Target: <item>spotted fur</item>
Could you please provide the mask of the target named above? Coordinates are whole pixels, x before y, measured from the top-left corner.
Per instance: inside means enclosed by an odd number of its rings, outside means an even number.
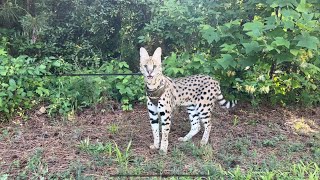
[[[200,144],[203,145],[207,144],[211,128],[211,124],[210,122],[212,109],[216,100],[222,107],[227,108],[233,107],[236,103],[236,101],[225,101],[221,92],[219,82],[209,76],[203,75],[197,75],[176,79],[171,79],[162,74],[161,59],[161,48],[157,48],[153,55],[154,56],[149,56],[145,48],[140,48],[140,71],[143,73],[146,85],[147,92],[156,92],[154,91],[164,92],[155,97],[148,97],[148,101],[147,104],[149,112],[150,122],[154,139],[154,143],[149,147],[152,149],[160,149],[161,153],[166,154],[168,146],[168,137],[170,129],[172,112],[174,107],[179,106],[186,106],[188,112],[191,125],[191,129],[188,134],[178,139],[180,141],[188,141],[201,130],[201,123],[204,127],[204,132]],[[160,132],[162,136],[160,140]]]

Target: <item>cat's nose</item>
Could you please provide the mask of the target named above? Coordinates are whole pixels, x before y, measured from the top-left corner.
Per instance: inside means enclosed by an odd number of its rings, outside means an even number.
[[[153,72],[153,70],[147,70],[147,72],[150,76]]]

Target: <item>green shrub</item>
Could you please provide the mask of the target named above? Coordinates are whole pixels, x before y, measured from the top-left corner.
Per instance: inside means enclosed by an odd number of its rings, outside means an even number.
[[[26,56],[19,56],[15,58],[8,55],[4,49],[0,47],[0,83],[0,113],[4,113],[3,120],[11,117],[15,114],[23,115],[26,110],[41,102],[43,98],[49,95],[50,93],[46,86],[47,79],[40,76],[48,73],[48,70],[56,64],[54,59],[47,58],[40,63],[36,63],[34,58]]]
[[[179,51],[179,55],[171,54],[165,61],[166,66],[165,70],[168,75],[177,76],[201,73],[208,74],[221,81],[222,87],[228,92],[237,91],[248,97],[251,101],[255,105],[262,101],[269,99],[273,104],[280,103],[284,105],[288,103],[294,103],[298,102],[304,105],[310,105],[320,103],[320,94],[315,92],[319,87],[320,71],[319,64],[320,66],[319,50],[320,42],[318,38],[320,34],[318,30],[320,26],[318,19],[320,17],[320,13],[315,13],[320,6],[302,1],[298,4],[295,0],[283,2],[282,1],[252,2],[248,3],[256,8],[263,8],[263,13],[258,15],[253,16],[252,21],[245,20],[239,18],[215,25],[208,23],[204,24],[200,24],[198,29],[201,37],[207,44],[199,46],[200,48],[196,53]],[[194,44],[196,50],[199,44]],[[186,34],[184,38],[190,38]],[[230,89],[232,86],[234,90]]]
[[[127,110],[131,110],[132,108],[132,103],[136,101],[141,101],[145,100],[144,85],[142,76],[124,76],[120,75],[118,76],[107,76],[104,78],[106,82],[105,81],[105,86],[107,89],[107,91],[110,95],[112,97],[119,100],[122,104],[122,109]],[[125,73],[129,74],[133,72],[129,69],[129,65],[125,62],[121,62],[113,60],[109,62],[100,67],[99,71],[112,74],[113,73]]]
[[[104,90],[104,87],[102,86],[103,80],[99,77],[52,77],[49,85],[48,85],[51,90],[51,93],[47,100],[49,103],[49,114],[54,115],[57,113],[64,115],[68,114],[68,113],[85,107],[89,107],[101,102],[102,97],[101,94]]]
[[[137,101],[143,101],[145,98],[143,82],[142,77],[130,76],[112,75],[110,76],[91,76],[87,77],[83,76],[69,77],[70,76],[62,77],[52,77],[48,88],[51,89],[51,93],[48,99],[49,104],[49,114],[55,114],[57,113],[66,115],[70,112],[86,107],[94,106],[98,103],[103,102],[103,100],[110,99],[118,100],[121,104],[123,110],[132,110],[132,104]],[[113,60],[103,64],[99,69],[93,70],[83,70],[78,73],[104,73],[108,74],[119,73],[133,73],[128,68],[128,64],[120,61]]]
[[[0,19],[11,19],[12,23],[5,21],[1,23],[0,33],[2,38],[0,47],[1,69],[0,110],[7,118],[16,113],[21,113],[42,101],[48,103],[50,114],[59,113],[63,114],[101,102],[106,97],[120,101],[123,109],[131,109],[134,102],[145,100],[144,93],[143,80],[141,76],[71,77],[40,77],[44,74],[67,73],[129,73],[138,71],[138,47],[145,46],[151,50],[158,46],[163,47],[164,62],[166,74],[171,77],[178,77],[201,73],[213,76],[220,81],[223,91],[232,99],[249,100],[254,105],[264,102],[284,105],[288,104],[317,105],[320,101],[320,95],[316,92],[320,85],[320,42],[319,3],[315,0],[236,1],[232,0],[218,1],[186,0],[150,1],[138,0],[133,2],[125,1],[64,1],[53,1],[49,0],[42,3],[31,1],[27,3],[9,1],[0,7]]]
[[[84,77],[64,76],[62,77],[51,75],[52,73],[57,74],[72,71],[76,72],[74,67],[67,63],[62,59],[57,59],[53,57],[45,58],[40,61],[35,58],[27,56],[19,56],[15,58],[8,55],[4,47],[5,40],[4,38],[0,51],[0,79],[1,83],[0,90],[0,113],[4,115],[2,120],[8,119],[15,115],[24,116],[25,111],[41,103],[48,103],[48,111],[49,115],[61,114],[66,115],[79,109],[92,106],[100,102],[105,98],[116,99],[121,102],[123,110],[132,110],[132,104],[136,101],[143,101],[145,97],[142,77],[132,76],[112,76],[100,77],[96,76]],[[98,69],[91,68],[87,70],[83,70],[79,73],[99,73],[103,72],[108,73],[132,73],[129,69],[128,63],[113,60],[104,64]]]

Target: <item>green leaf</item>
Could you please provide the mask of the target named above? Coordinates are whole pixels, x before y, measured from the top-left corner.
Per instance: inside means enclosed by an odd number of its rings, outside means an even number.
[[[129,68],[129,65],[125,62],[119,62],[119,64],[118,64],[120,68],[126,67],[124,68]]]
[[[239,19],[235,19],[237,20],[234,20],[224,24],[224,26],[229,27],[227,28],[231,28],[232,25],[237,25],[237,26],[241,24],[241,20]]]
[[[238,62],[238,63],[241,67],[242,68],[246,68],[247,66],[251,66],[257,62],[258,58],[255,56],[248,56],[250,57],[240,58]]]
[[[36,91],[37,94],[41,96],[44,94],[42,92],[41,89],[38,88]]]
[[[233,58],[230,54],[222,54],[222,56],[221,54],[222,58],[215,60],[225,69],[226,69],[230,66],[235,67],[237,63],[236,64],[236,60],[235,62]]]
[[[312,72],[313,74],[317,73],[320,73],[320,68],[310,63],[305,62],[300,65],[300,67],[304,69],[309,69],[311,73]]]
[[[244,24],[244,28],[242,29],[245,31],[249,31],[246,34],[252,37],[258,37],[262,35],[263,29],[264,26],[262,22],[258,21],[254,21],[252,22],[248,22]]]
[[[33,92],[31,91],[27,91],[27,95],[28,97],[32,97],[33,96]]]
[[[280,7],[287,7],[285,6],[293,7],[294,4],[296,6],[298,4],[296,0],[267,0],[267,3],[271,5],[269,6],[273,8]]]
[[[119,82],[119,83],[116,84],[116,88],[119,90],[120,94],[125,94],[126,93],[126,89],[124,85],[123,84]]]
[[[8,87],[9,87],[9,85],[5,83],[1,83],[1,86],[5,88]]]
[[[277,26],[277,17],[275,16],[272,16],[265,18],[266,22],[265,20],[266,25],[265,26],[265,30],[275,29]]]
[[[277,64],[279,64],[283,62],[291,62],[293,58],[292,55],[293,57],[293,55],[287,52],[288,53],[281,53],[276,56],[275,57]]]
[[[311,32],[312,31],[316,28],[317,28],[317,20],[312,20],[314,17],[314,13],[302,13],[302,16],[296,23],[299,29],[304,30]]]
[[[0,55],[7,56],[7,51],[5,51],[5,50],[1,48],[0,51]]]
[[[16,86],[16,83],[14,79],[9,79],[9,85],[12,86]]]
[[[275,41],[272,42],[271,45],[282,46],[284,46],[288,48],[289,50],[290,42],[282,37],[277,37],[276,36]]]
[[[123,83],[125,84],[128,83],[129,79],[128,78],[124,78],[122,82]]]
[[[126,88],[122,89],[119,89],[120,94],[126,94],[127,90],[126,92]]]
[[[295,49],[291,49],[290,52],[292,55],[297,56],[300,51],[300,50]]]
[[[39,67],[39,69],[43,70],[46,69],[46,65],[41,64]]]
[[[229,53],[233,52],[233,50],[236,46],[236,44],[230,44],[230,45],[225,43],[220,46],[221,47],[222,47],[221,51],[228,52]]]
[[[287,19],[288,20],[298,20],[300,17],[300,13],[296,12],[295,10],[289,9],[283,9],[282,12],[283,18]]]
[[[313,17],[314,17],[314,13],[302,13],[302,18],[305,22],[309,22],[312,21]]]
[[[210,45],[213,41],[213,39],[216,43],[217,42],[220,40],[220,36],[219,35],[215,30],[214,28],[209,25],[202,25],[202,31],[201,29],[202,36],[206,41],[207,39],[207,41]]]
[[[304,47],[308,48],[309,49],[317,50],[317,46],[319,45],[319,40],[318,38],[314,36],[310,36],[310,34],[306,32],[302,32],[302,35],[297,36],[295,39],[295,40],[299,40],[297,46]]]
[[[0,66],[0,75],[5,76],[7,72],[7,70],[2,66]]]
[[[174,76],[175,75],[179,73],[179,71],[182,75],[184,71],[182,68],[173,68],[175,67],[171,68],[170,67],[171,71],[173,71]]]
[[[274,46],[269,45],[265,45],[264,51],[267,52],[271,52],[269,51],[276,50],[279,54],[279,50],[278,49],[273,47]]]
[[[247,54],[251,53],[252,51],[254,52],[258,51],[260,47],[258,42],[256,41],[252,41],[249,43],[242,43],[243,47],[244,46],[246,53]]]
[[[11,91],[15,91],[17,87],[15,80],[11,79],[9,79],[9,85],[8,90]]]
[[[309,12],[310,4],[308,4],[307,5],[306,0],[300,0],[300,2],[298,6],[296,8],[297,11],[300,12]]]
[[[27,70],[28,74],[33,75],[34,71],[33,69],[29,69]]]
[[[299,82],[300,81],[295,80],[292,80],[291,84],[292,82],[292,88],[294,89],[302,87],[301,86]]]
[[[52,65],[56,67],[60,67],[61,65],[60,61],[56,60],[58,61],[54,61]]]
[[[283,20],[285,30],[286,29],[294,29],[294,22],[291,20]]]
[[[45,95],[49,95],[49,90],[42,87],[38,87],[36,91],[37,94],[41,96]]]
[[[175,66],[176,60],[177,62],[177,57],[176,53],[172,52],[170,56],[166,58],[164,62],[166,65]]]
[[[204,64],[204,62],[202,58],[195,56],[193,59],[193,61],[198,62],[201,64]]]
[[[37,69],[35,69],[34,72],[36,75],[40,75],[40,71]]]
[[[134,95],[130,87],[126,87],[125,89],[127,94],[130,96],[134,96]]]

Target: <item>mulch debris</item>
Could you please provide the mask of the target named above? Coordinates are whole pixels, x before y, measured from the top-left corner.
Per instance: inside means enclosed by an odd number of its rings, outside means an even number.
[[[78,146],[80,142],[86,138],[89,138],[91,142],[115,142],[122,148],[126,148],[130,140],[132,140],[132,153],[137,156],[143,156],[146,160],[151,159],[159,152],[150,150],[148,147],[152,142],[152,135],[148,116],[148,112],[145,106],[137,105],[133,111],[125,112],[120,110],[106,111],[100,107],[100,109],[87,109],[74,115],[70,120],[59,118],[50,118],[43,114],[31,114],[29,120],[22,120],[19,116],[9,123],[0,125],[1,132],[0,137],[0,166],[1,172],[8,172],[12,175],[19,172],[25,166],[32,155],[39,149],[43,152],[42,157],[45,162],[47,162],[49,173],[66,171],[74,162],[90,163],[90,157],[87,153],[80,152]],[[290,139],[295,140],[304,138],[304,136],[312,135],[320,132],[320,107],[300,109],[294,108],[270,107],[266,107],[255,109],[246,104],[244,104],[231,111],[222,110],[218,108],[214,111],[212,123],[213,125],[210,137],[210,142],[214,149],[219,149],[225,141],[226,138],[241,137],[245,136],[250,137],[253,142],[274,137],[276,135],[283,134]],[[174,145],[179,144],[178,137],[183,136],[188,132],[190,127],[187,114],[184,110],[177,110],[172,121],[172,125],[169,142],[169,154]],[[93,168],[91,173],[98,174],[113,173],[117,170],[112,167],[106,166],[104,167]],[[274,150],[269,146],[264,149],[259,149],[259,156]],[[119,131],[115,133],[109,132],[108,127],[113,124],[119,127]],[[202,135],[202,131],[191,140],[197,144],[200,140]],[[14,161],[20,161],[20,169],[11,167]]]

